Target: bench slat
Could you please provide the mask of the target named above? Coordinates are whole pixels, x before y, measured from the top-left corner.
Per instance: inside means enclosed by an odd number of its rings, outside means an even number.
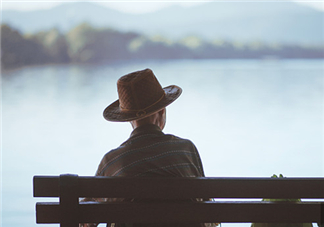
[[[111,222],[122,223],[142,223],[167,222],[172,222],[185,223],[189,222],[193,223],[210,222],[237,222],[241,223],[248,222],[289,223],[294,222],[307,223],[314,222],[318,223],[321,222],[320,216],[322,203],[314,202],[292,203],[254,202],[212,202],[190,203],[137,203],[108,203],[84,202],[79,205],[79,215],[78,219],[81,222],[107,223]],[[36,203],[37,217],[37,223],[59,223],[59,203]]]
[[[33,196],[36,197],[58,197],[59,195],[59,181],[60,177],[58,176],[34,176],[33,179],[33,186],[34,184],[33,191]]]
[[[79,197],[93,197],[136,198],[167,198],[171,199],[180,198],[274,198],[324,198],[324,178],[137,178],[103,177],[78,177],[78,185]],[[55,197],[59,196],[59,177],[50,177],[34,176],[34,197]]]

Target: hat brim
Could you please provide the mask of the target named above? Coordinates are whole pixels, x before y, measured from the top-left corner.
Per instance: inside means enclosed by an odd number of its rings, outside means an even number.
[[[163,89],[165,93],[165,95],[160,101],[149,107],[143,110],[138,110],[134,111],[130,110],[122,110],[119,105],[119,100],[117,100],[107,107],[105,109],[103,113],[104,118],[108,121],[119,122],[126,122],[130,121],[137,120],[144,118],[159,111],[170,104],[174,101],[180,96],[182,92],[181,88],[175,85],[171,85],[164,88]]]

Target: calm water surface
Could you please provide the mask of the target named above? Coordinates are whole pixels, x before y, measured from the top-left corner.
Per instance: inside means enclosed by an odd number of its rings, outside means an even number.
[[[152,68],[163,86],[175,84],[183,88],[183,95],[167,109],[167,124],[164,131],[192,140],[199,149],[204,166],[206,176],[221,177],[269,177],[273,174],[282,174],[289,177],[324,177],[323,126],[323,94],[324,60],[290,60],[276,61],[250,60],[246,61],[236,60],[185,60],[179,61],[124,63],[90,66],[71,65],[31,67],[2,73],[2,151],[1,155],[2,179],[2,196],[1,221],[3,227],[16,226],[35,226],[35,201],[32,197],[32,175],[57,175],[63,173],[75,173],[81,175],[93,175],[101,158],[106,152],[122,143],[130,135],[131,129],[129,123],[109,123],[102,118],[102,111],[106,106],[117,99],[116,81],[120,76],[136,70]]]

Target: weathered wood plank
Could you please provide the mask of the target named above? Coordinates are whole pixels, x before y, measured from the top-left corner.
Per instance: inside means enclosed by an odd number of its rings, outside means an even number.
[[[168,198],[172,199],[179,198],[195,198],[199,197],[206,198],[324,198],[324,178],[131,178],[109,177],[78,177],[79,197],[106,197],[123,198],[127,197],[132,198]],[[34,197],[53,197],[58,196],[59,191],[58,187],[59,181],[59,177],[50,177],[34,176]]]
[[[79,206],[79,215],[78,219],[82,222],[109,223],[109,222],[124,223],[163,223],[167,222],[182,223],[220,222],[224,223],[229,222],[239,222],[237,223],[252,222],[285,223],[298,223],[321,222],[321,207],[323,204],[316,202],[289,203],[281,202],[274,203],[272,202],[227,202],[175,203],[168,203],[164,202],[154,203],[108,203],[82,202]],[[37,203],[36,207],[37,211],[37,223],[59,223],[59,203]]]

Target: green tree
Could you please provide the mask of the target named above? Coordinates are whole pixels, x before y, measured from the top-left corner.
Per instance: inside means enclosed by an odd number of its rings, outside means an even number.
[[[99,29],[94,28],[87,23],[83,23],[70,31],[67,35],[67,40],[69,47],[69,56],[73,62],[90,63],[96,63],[108,60],[117,59],[128,59],[132,56],[128,49],[128,46],[132,39],[138,36],[136,33],[123,33],[109,28]]]
[[[68,45],[65,36],[61,34],[58,30],[54,28],[48,31],[42,31],[30,36],[31,37],[28,38],[33,39],[42,44],[43,47],[50,59],[51,63],[65,63],[69,62],[68,47]]]
[[[22,66],[27,65],[36,64],[40,64],[45,63],[49,61],[49,59],[44,50],[41,44],[34,40],[23,37],[18,31],[13,29],[7,25],[1,25],[1,61],[4,68],[9,68]]]

